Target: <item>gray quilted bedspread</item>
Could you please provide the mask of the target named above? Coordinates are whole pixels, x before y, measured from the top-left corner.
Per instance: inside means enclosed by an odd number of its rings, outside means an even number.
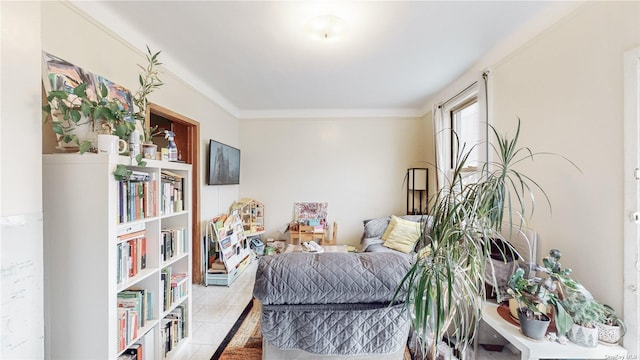
[[[254,290],[254,295],[262,304],[261,331],[265,340],[282,349],[299,349],[318,354],[346,355],[365,354],[386,354],[396,351],[406,343],[409,321],[402,302],[405,294],[402,290],[395,303],[390,304],[403,276],[409,271],[410,263],[406,257],[392,253],[324,253],[318,254],[292,253],[262,257],[259,262]]]

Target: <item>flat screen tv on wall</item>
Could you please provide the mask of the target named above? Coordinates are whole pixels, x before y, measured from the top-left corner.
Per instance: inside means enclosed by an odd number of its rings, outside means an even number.
[[[209,158],[208,185],[226,185],[239,184],[240,172],[240,150],[214,140],[210,140],[209,147]]]

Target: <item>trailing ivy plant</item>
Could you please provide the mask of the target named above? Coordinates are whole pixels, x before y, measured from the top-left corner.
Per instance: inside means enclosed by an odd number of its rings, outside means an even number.
[[[129,180],[132,174],[132,172],[129,168],[124,165],[120,164],[119,163],[113,173],[114,176],[117,181],[124,181]]]
[[[90,150],[91,144],[88,140],[80,140],[75,132],[78,127],[84,125],[89,125],[92,131],[116,135],[123,139],[127,139],[129,133],[135,128],[135,124],[131,121],[129,112],[125,110],[123,104],[118,100],[108,100],[108,88],[102,83],[95,100],[90,99],[87,93],[88,83],[81,83],[73,89],[71,93],[63,90],[52,90],[47,95],[47,102],[42,109],[51,116],[45,118],[45,122],[50,121],[54,132],[62,142],[67,144],[72,143],[78,146],[81,154]]]

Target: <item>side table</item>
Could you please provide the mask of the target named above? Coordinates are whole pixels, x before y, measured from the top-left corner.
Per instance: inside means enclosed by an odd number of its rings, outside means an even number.
[[[506,321],[497,312],[498,305],[494,303],[484,302],[482,309],[482,321],[495,330],[517,349],[521,351],[521,360],[552,359],[625,359],[627,354],[627,350],[619,345],[608,345],[600,344],[594,348],[589,348],[580,346],[571,342],[565,345],[544,340],[534,340],[522,335],[519,328]],[[477,359],[477,342],[473,348]]]

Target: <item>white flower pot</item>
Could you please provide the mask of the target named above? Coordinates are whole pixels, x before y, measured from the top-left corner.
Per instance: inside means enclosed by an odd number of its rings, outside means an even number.
[[[620,326],[614,326],[598,323],[595,324],[598,329],[598,339],[603,342],[614,344],[618,342],[622,336],[622,331]]]
[[[598,344],[598,327],[590,328],[585,327],[575,324],[574,323],[567,333],[567,337],[573,342],[581,346],[588,347],[596,347]]]

